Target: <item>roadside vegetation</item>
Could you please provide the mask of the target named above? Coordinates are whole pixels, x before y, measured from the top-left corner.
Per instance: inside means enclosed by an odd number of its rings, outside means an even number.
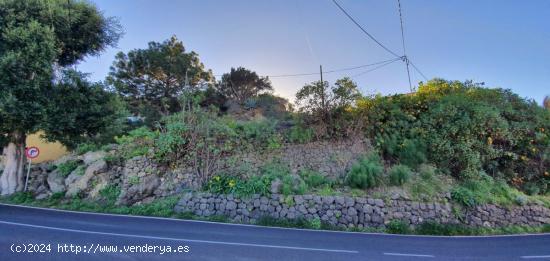
[[[269,195],[272,182],[276,180],[282,183],[282,194],[297,194],[316,193],[327,195],[351,194],[356,195],[378,195],[385,191],[400,191],[417,200],[439,200],[444,193],[450,193],[452,199],[468,207],[486,203],[505,205],[524,204],[535,200],[550,205],[545,196],[548,192],[550,158],[550,114],[548,110],[507,90],[485,88],[478,84],[436,79],[420,85],[416,93],[408,94],[367,97],[354,94],[357,86],[345,78],[340,84],[348,86],[342,91],[341,86],[313,88],[319,82],[304,86],[298,95],[302,101],[296,111],[284,110],[272,118],[252,119],[238,119],[235,115],[221,110],[222,105],[208,100],[209,107],[200,106],[209,99],[201,93],[181,97],[190,107],[186,110],[161,118],[156,128],[141,127],[117,139],[126,158],[138,155],[147,155],[167,164],[186,162],[194,166],[204,183],[204,189],[216,193],[232,193],[242,196],[254,194]],[[283,162],[269,162],[257,173],[222,173],[212,167],[220,159],[240,152],[278,149],[285,144],[354,138],[363,137],[370,139],[374,148],[352,166],[347,174],[340,178],[328,178],[313,170],[306,170],[294,175]],[[324,95],[330,105],[318,104],[318,97]],[[267,108],[275,104],[266,104]]]
[[[169,169],[184,165],[192,168],[204,191],[248,196],[255,194],[270,195],[274,183],[279,184],[279,193],[286,195],[304,194],[374,196],[386,199],[395,192],[420,201],[446,201],[445,195],[467,208],[487,203],[509,206],[540,202],[550,208],[550,121],[549,98],[541,106],[506,89],[488,88],[479,83],[434,79],[419,84],[415,92],[383,96],[361,93],[356,83],[346,76],[333,82],[319,81],[307,83],[297,91],[294,104],[276,95],[269,78],[243,67],[231,68],[217,80],[201,61],[198,53],[187,49],[176,36],[161,42],[151,41],[147,47],[117,54],[104,83],[90,83],[85,74],[71,68],[85,57],[97,54],[118,41],[123,32],[115,19],[106,17],[90,3],[78,2],[69,13],[64,1],[52,1],[47,5],[42,1],[35,0],[30,4],[22,4],[17,1],[1,1],[0,6],[0,99],[0,144],[10,160],[5,165],[0,181],[1,195],[13,195],[1,201],[78,210],[172,217],[176,198],[167,198],[153,204],[128,207],[116,206],[115,199],[121,190],[114,184],[101,191],[102,199],[95,202],[54,194],[47,200],[33,201],[29,194],[19,192],[24,187],[9,180],[23,181],[25,136],[38,130],[44,130],[46,141],[60,141],[78,154],[96,150],[117,151],[104,157],[109,166],[122,165],[125,161],[138,156],[148,157]],[[274,159],[255,172],[242,165],[242,171],[227,173],[217,167],[220,161],[245,152],[261,153],[277,150],[287,145],[355,139],[368,140],[373,146],[340,177],[329,177],[314,169],[291,170],[286,163]],[[409,230],[397,222],[388,226],[388,231],[423,233],[439,230],[449,234],[468,234],[470,230],[446,225],[425,225]],[[56,166],[62,176],[85,172],[79,161],[67,161]],[[299,221],[288,225],[315,228],[324,227],[319,222],[303,224]],[[67,14],[72,14],[76,24],[65,24]],[[259,223],[286,226],[285,220],[280,223],[265,220]],[[503,232],[479,230],[471,233],[486,234]],[[140,183],[137,177],[129,183]],[[49,27],[55,23],[56,31]]]

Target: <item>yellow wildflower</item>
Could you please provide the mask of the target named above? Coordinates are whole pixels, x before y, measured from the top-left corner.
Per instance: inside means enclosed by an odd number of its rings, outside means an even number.
[[[520,158],[522,159],[520,160],[526,161],[527,159],[528,158],[524,155],[523,154]]]
[[[493,141],[492,137],[488,137],[487,142],[488,145],[492,145],[493,143]]]
[[[236,184],[237,183],[233,180],[230,180],[229,183],[229,187],[231,187],[231,188],[235,186]]]

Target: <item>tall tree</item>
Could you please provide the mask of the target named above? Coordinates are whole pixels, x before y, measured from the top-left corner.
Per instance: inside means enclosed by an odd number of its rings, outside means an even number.
[[[301,111],[314,115],[321,120],[327,120],[332,110],[339,108],[353,105],[356,100],[361,97],[360,93],[355,82],[353,82],[350,78],[346,77],[336,81],[334,86],[330,87],[327,81],[322,82],[318,81],[307,84],[298,91],[296,95],[296,104]]]
[[[296,94],[296,104],[300,111],[311,114],[315,118],[322,122],[326,122],[328,114],[330,107],[329,98],[331,95],[328,81],[316,81],[309,84],[304,85]]]
[[[53,139],[56,133],[51,132],[49,126],[55,118],[51,113],[64,113],[64,109],[70,110],[81,105],[76,103],[64,108],[60,107],[54,112],[49,108],[56,107],[54,98],[62,88],[55,79],[55,70],[72,65],[88,55],[98,54],[107,47],[115,44],[121,35],[119,26],[115,19],[104,17],[94,5],[84,1],[49,0],[51,1],[35,0],[20,1],[16,0],[1,0],[0,6],[0,134],[3,138],[5,168],[0,179],[0,193],[5,195],[21,190],[25,160],[24,153],[26,136],[40,129],[44,130],[47,139]],[[81,126],[77,134],[86,133],[88,126]],[[89,115],[81,114],[85,118],[76,121],[86,120]],[[65,133],[61,127],[56,134]]]
[[[134,112],[138,112],[140,105],[151,106],[164,115],[181,110],[177,99],[186,89],[208,84],[213,77],[210,70],[206,70],[197,53],[193,52],[187,52],[182,42],[174,36],[162,43],[150,42],[147,49],[138,49],[132,50],[127,53],[119,52],[116,56],[107,80],[121,96],[125,97],[131,105]]]
[[[547,96],[544,98],[543,105],[545,108],[550,110],[550,96]]]
[[[312,121],[318,123],[322,130],[320,134],[329,134],[334,131],[335,123],[333,119],[338,111],[347,107],[354,105],[355,101],[362,96],[361,95],[356,84],[350,78],[346,77],[336,81],[332,88],[327,81],[318,81],[307,84],[300,89],[296,95],[296,104],[300,111],[309,115]]]
[[[255,72],[242,67],[236,69],[232,67],[230,72],[223,75],[220,82],[217,86],[218,91],[227,98],[232,99],[242,104],[248,99],[256,96],[263,92],[274,90],[268,77],[261,77]]]
[[[360,93],[356,83],[352,81],[349,77],[345,77],[341,79],[338,79],[335,83],[335,85],[332,90],[333,94],[333,100],[330,102],[336,107],[345,107],[353,105],[357,100],[357,99],[361,98],[361,93]]]

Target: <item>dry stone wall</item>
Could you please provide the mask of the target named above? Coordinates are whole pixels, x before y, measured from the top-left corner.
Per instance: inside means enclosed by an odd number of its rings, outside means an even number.
[[[346,140],[327,142],[329,141],[321,141],[304,144],[285,144],[282,148],[269,151],[240,153],[224,159],[220,160],[217,167],[217,171],[232,174],[252,174],[256,173],[267,163],[274,161],[278,161],[287,165],[293,173],[306,169],[315,170],[325,176],[335,178],[344,176],[352,165],[363,155],[369,151],[370,145],[368,141],[361,139]],[[183,181],[185,187],[192,189],[200,188],[200,184],[196,180],[196,174],[193,169],[184,167],[176,169],[172,171],[177,178]]]
[[[33,166],[29,181],[29,189],[40,199],[46,198],[55,193],[66,193],[67,198],[76,195],[91,199],[95,199],[101,189],[109,185],[117,185],[122,190],[117,200],[117,204],[128,205],[147,203],[155,199],[188,190],[197,190],[202,187],[197,180],[197,172],[188,166],[171,168],[157,164],[154,160],[143,156],[134,157],[116,165],[109,166],[104,159],[106,152],[89,152],[81,156],[71,155],[51,164],[45,163]],[[276,160],[287,165],[294,173],[302,169],[311,169],[317,171],[326,176],[336,177],[344,175],[353,163],[368,150],[368,142],[361,140],[346,140],[334,142],[316,142],[305,144],[286,144],[282,148],[268,151],[241,153],[220,160],[216,171],[232,174],[254,175],[267,163]],[[61,176],[56,169],[50,167],[69,160],[77,160],[84,171],[74,171],[67,177]],[[115,149],[109,153],[116,153]]]
[[[176,212],[190,212],[201,217],[209,217],[215,215],[225,216],[235,222],[253,223],[262,217],[267,216],[279,219],[293,219],[302,218],[308,220],[318,219],[326,223],[344,228],[383,227],[392,220],[402,220],[413,226],[426,221],[431,221],[439,223],[458,223],[474,227],[478,226],[499,227],[514,225],[524,225],[535,226],[550,223],[550,209],[538,204],[532,204],[507,208],[491,205],[485,205],[466,210],[459,216],[453,213],[453,207],[451,203],[428,203],[416,202],[399,197],[384,201],[380,199],[356,197],[305,195],[286,196],[273,194],[269,197],[255,195],[249,198],[237,198],[231,195],[217,195],[206,193],[186,193],[174,208]]]

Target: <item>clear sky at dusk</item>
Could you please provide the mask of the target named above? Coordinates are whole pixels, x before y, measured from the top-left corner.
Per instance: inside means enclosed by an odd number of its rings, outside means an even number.
[[[118,16],[125,32],[117,47],[108,50],[98,57],[89,57],[77,68],[92,75],[92,80],[104,80],[117,52],[146,47],[149,41],[163,41],[175,34],[188,49],[198,53],[203,63],[216,74],[228,72],[231,67],[243,66],[264,75],[274,75],[317,72],[321,63],[325,71],[361,65],[394,58],[369,39],[343,15],[330,0],[298,0],[294,1],[240,0],[223,1],[219,0],[184,1],[168,0],[93,0],[107,16]],[[486,86],[509,88],[522,96],[532,98],[540,103],[545,95],[550,95],[550,1],[458,0],[454,1],[426,0],[402,0],[407,52],[410,58],[428,78],[439,77],[452,80],[471,80],[485,82]],[[345,8],[375,37],[395,52],[402,53],[397,0],[339,0],[340,4]],[[379,93],[386,94],[407,92],[409,88],[404,63],[396,62],[379,69],[353,78],[365,94]],[[306,83],[317,80],[319,75],[287,78],[271,78],[277,94],[292,99],[296,91]],[[360,74],[369,68],[326,74],[324,78],[332,82],[338,78]],[[423,78],[413,71],[412,78],[416,83]]]

